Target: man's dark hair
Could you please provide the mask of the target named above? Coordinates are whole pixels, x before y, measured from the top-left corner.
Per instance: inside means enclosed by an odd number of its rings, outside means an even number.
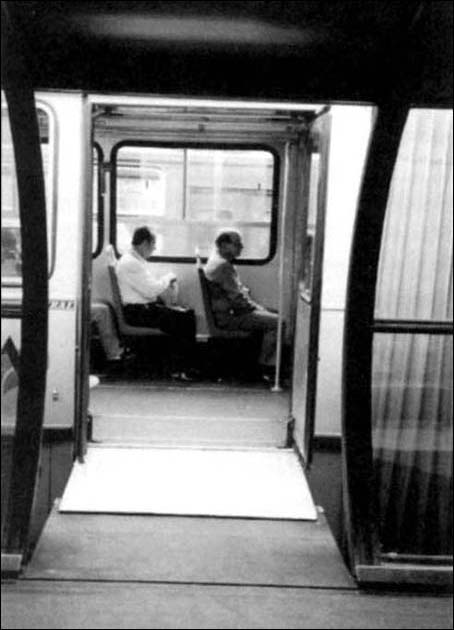
[[[241,236],[239,232],[235,230],[223,230],[223,231],[219,233],[215,240],[215,243],[217,247],[221,246],[224,243],[232,243],[233,240],[236,236],[236,238],[240,237],[241,239]]]
[[[148,227],[144,226],[142,227],[136,228],[133,234],[132,241],[132,245],[135,246],[139,245],[146,241],[150,243],[155,241],[155,235],[150,231]]]

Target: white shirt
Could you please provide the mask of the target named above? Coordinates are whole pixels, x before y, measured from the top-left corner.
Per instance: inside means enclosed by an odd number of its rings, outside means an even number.
[[[157,297],[169,287],[170,280],[175,278],[174,273],[169,273],[159,278],[155,278],[151,272],[151,265],[132,248],[120,258],[116,266],[116,271],[122,300],[124,304],[143,304],[156,301]]]

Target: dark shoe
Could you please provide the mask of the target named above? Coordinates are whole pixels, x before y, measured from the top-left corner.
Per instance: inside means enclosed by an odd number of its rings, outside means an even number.
[[[183,382],[193,382],[194,379],[185,372],[181,371],[182,372],[176,372],[171,374],[171,378],[176,381]]]
[[[106,369],[109,375],[110,374],[118,374],[123,371],[124,364],[122,358],[117,358],[119,359],[114,359],[106,361]]]
[[[265,383],[268,384],[272,384],[275,378],[275,367],[273,366],[261,365],[260,368],[260,380]]]

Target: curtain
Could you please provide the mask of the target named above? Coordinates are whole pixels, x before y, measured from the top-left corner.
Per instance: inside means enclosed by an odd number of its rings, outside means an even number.
[[[407,334],[403,333],[375,333],[373,350],[372,407],[373,445],[381,544],[383,552],[438,555],[452,552],[452,335]],[[452,112],[443,110],[411,110],[406,124],[392,181],[385,221],[377,283],[375,319],[452,322],[453,275],[452,270],[452,178]]]

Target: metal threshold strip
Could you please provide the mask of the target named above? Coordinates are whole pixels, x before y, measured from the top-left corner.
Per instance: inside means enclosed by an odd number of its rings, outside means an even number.
[[[7,578],[16,577],[20,572],[22,564],[22,554],[6,553],[1,552],[1,573],[2,577]]]
[[[413,563],[398,563],[394,562],[388,564],[384,563],[377,565],[356,565],[356,576],[360,585],[394,585],[422,587],[452,591],[453,585],[453,568],[448,566],[430,566]]]

